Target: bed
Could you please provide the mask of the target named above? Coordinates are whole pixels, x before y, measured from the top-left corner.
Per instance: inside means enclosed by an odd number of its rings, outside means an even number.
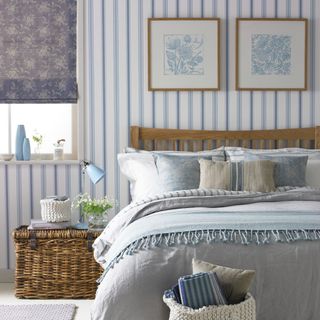
[[[120,320],[169,319],[169,310],[162,301],[163,292],[174,285],[180,276],[192,273],[192,258],[232,267],[257,270],[255,280],[250,290],[257,300],[257,320],[277,319],[316,320],[320,317],[320,222],[320,190],[317,185],[312,188],[303,186],[293,187],[281,187],[270,193],[235,191],[226,191],[218,189],[197,189],[174,191],[152,195],[134,201],[120,212],[110,223],[95,243],[95,257],[105,270],[101,279],[92,311],[92,320]],[[315,149],[320,149],[320,127],[310,128],[243,131],[213,131],[142,128],[135,126],[131,128],[131,147],[142,150],[162,150],[199,152],[225,146],[235,150],[242,148],[262,149],[302,148],[295,151],[307,153],[316,158],[319,154]],[[312,168],[310,180],[314,178],[316,167]],[[314,160],[315,165],[319,165],[319,160]]]

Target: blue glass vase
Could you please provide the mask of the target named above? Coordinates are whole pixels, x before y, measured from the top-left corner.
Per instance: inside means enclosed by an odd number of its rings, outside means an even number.
[[[30,142],[28,138],[25,138],[23,144],[23,160],[29,161],[31,157],[30,144]]]
[[[16,160],[23,160],[23,144],[25,137],[26,139],[26,134],[24,125],[18,125],[16,133],[16,139],[15,152]]]

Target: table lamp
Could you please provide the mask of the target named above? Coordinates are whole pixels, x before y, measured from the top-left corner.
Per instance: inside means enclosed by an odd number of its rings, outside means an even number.
[[[88,162],[83,160],[84,161],[81,161],[82,168],[82,172],[87,174],[93,184],[97,184],[105,175],[105,173],[103,170],[92,163]]]

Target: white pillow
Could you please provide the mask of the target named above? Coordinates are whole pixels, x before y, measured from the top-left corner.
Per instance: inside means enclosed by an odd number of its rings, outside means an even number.
[[[312,187],[316,188],[320,188],[320,160],[316,160],[310,159],[312,160],[308,160],[306,168],[306,185]]]
[[[152,151],[137,149],[130,147],[126,147],[124,150],[125,153],[153,154],[156,155],[158,154],[182,156],[193,156],[197,155],[206,156],[211,156],[220,157],[219,161],[224,161],[225,159],[224,146],[221,147],[217,149],[215,149],[199,151],[184,151],[164,150],[154,150]]]
[[[136,201],[146,197],[154,195],[162,192],[162,188],[154,158],[151,153],[122,153],[118,155],[118,161],[121,172],[125,175],[130,182],[130,192],[132,199],[132,201]]]
[[[241,160],[241,159],[246,152],[248,153],[257,154],[280,154],[294,156],[307,156],[310,158],[308,159],[316,160],[320,160],[320,149],[312,149],[296,148],[292,148],[270,149],[251,149],[239,147],[224,147],[224,149],[228,157],[232,157],[234,162],[238,159]]]

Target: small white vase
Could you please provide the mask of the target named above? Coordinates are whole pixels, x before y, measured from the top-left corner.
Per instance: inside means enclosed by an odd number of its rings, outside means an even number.
[[[61,147],[58,147],[54,148],[53,156],[53,160],[63,160],[64,158],[64,149]]]

